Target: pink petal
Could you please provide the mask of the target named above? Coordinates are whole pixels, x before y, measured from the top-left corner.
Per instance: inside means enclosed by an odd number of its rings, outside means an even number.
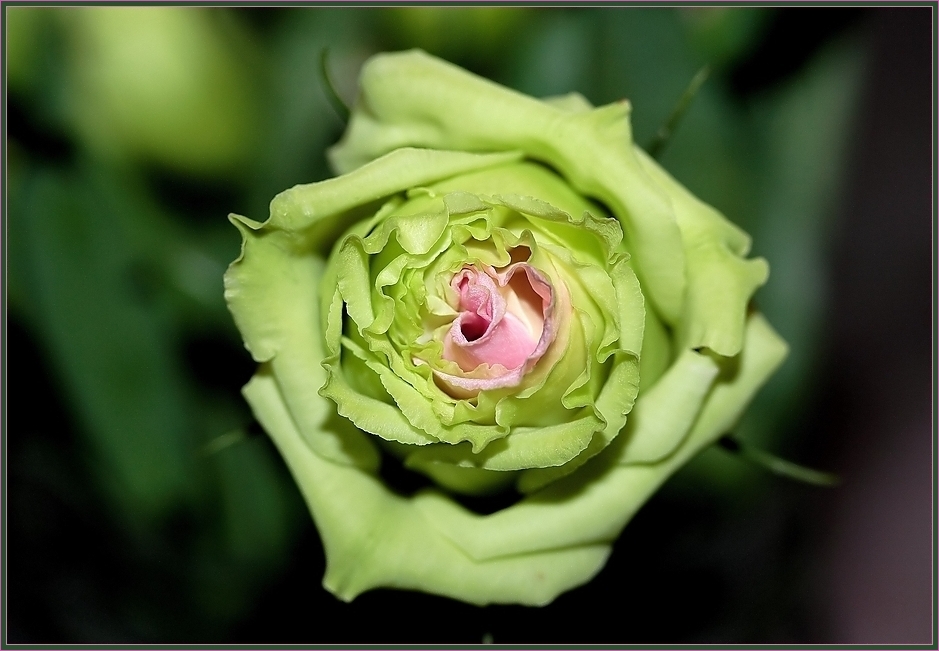
[[[498,271],[490,267],[479,269],[467,266],[453,276],[451,285],[458,297],[458,314],[444,339],[443,357],[456,363],[468,375],[458,375],[436,372],[438,376],[455,394],[516,385],[545,352],[555,337],[553,288],[543,275],[525,262],[516,262]]]

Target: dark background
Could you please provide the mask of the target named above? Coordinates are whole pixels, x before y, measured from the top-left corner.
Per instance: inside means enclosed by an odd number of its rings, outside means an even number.
[[[148,98],[127,118],[97,86],[120,66],[99,53],[109,24],[87,23],[57,9],[4,8],[7,55],[4,643],[934,643],[934,426],[932,419],[933,9],[190,9],[206,16],[204,39],[163,41],[197,61],[223,56],[212,78],[235,80],[204,95],[170,84],[153,98],[177,92],[213,120],[243,127],[200,146],[164,107]],[[267,201],[284,187],[329,176],[321,152],[343,129],[318,85],[318,52],[327,45],[340,94],[352,94],[357,67],[370,52],[419,46],[528,93],[546,95],[577,89],[597,104],[628,96],[638,143],[647,143],[696,70],[706,62],[715,69],[662,157],[663,165],[754,236],[754,252],[770,259],[772,278],[756,299],[794,351],[739,427],[743,439],[804,464],[839,473],[839,488],[810,487],[771,476],[718,449],[706,451],[643,508],[617,542],[608,566],[591,582],[541,609],[493,606],[484,609],[418,593],[378,590],[341,604],[320,587],[324,561],[318,534],[273,446],[253,423],[238,391],[254,370],[221,301],[221,271],[237,253],[237,236],[224,215],[236,211],[261,219]],[[95,117],[105,116],[107,139],[93,130]]]

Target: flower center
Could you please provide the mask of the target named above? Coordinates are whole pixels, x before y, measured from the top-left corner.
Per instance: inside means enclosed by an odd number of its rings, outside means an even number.
[[[482,337],[486,332],[490,325],[484,318],[468,318],[463,320],[460,326],[462,334],[469,343]]]
[[[438,375],[449,387],[472,391],[516,385],[544,353],[555,336],[554,315],[554,291],[547,279],[527,262],[515,262],[503,268],[465,266],[452,277],[450,285],[456,294],[458,314],[444,338],[443,358],[456,363],[466,376]]]

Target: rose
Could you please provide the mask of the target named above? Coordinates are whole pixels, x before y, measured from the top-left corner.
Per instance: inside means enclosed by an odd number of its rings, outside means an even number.
[[[244,236],[243,252],[226,274],[226,298],[248,348],[261,367],[244,391],[247,399],[287,461],[319,527],[328,560],[324,586],[344,600],[377,586],[424,590],[472,602],[542,604],[591,578],[602,566],[617,535],[635,512],[674,470],[729,430],[755,392],[783,359],[787,348],[760,315],[747,309],[752,293],[768,276],[765,260],[745,260],[750,238],[692,195],[631,142],[626,101],[595,109],[577,94],[543,102],[512,92],[420,52],[374,56],[362,69],[360,97],[344,138],[330,153],[339,177],[293,188],[275,197],[268,222],[231,217]],[[380,449],[443,486],[403,497],[386,486],[377,475]],[[447,494],[513,490],[525,494],[514,505],[488,515],[475,514]]]

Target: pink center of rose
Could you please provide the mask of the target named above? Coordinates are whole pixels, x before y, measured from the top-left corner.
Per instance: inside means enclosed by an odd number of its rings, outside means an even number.
[[[436,374],[455,394],[516,385],[535,364],[555,338],[554,301],[553,288],[543,275],[525,262],[517,262],[497,271],[491,267],[479,268],[467,266],[453,276],[450,285],[458,297],[458,313],[444,339],[443,357],[456,363],[467,375]]]

